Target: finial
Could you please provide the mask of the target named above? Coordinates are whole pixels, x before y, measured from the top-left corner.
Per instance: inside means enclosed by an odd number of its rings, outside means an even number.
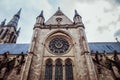
[[[6,19],[3,19],[5,20],[1,22],[1,26],[4,26],[6,21]]]

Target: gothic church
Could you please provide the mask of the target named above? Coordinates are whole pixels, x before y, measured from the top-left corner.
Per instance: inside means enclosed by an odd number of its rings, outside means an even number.
[[[50,17],[46,22],[43,13],[43,11],[41,11],[40,15],[36,17],[36,22],[33,28],[33,35],[30,44],[16,44],[16,42],[20,32],[20,27],[18,30],[17,28],[18,22],[20,18],[21,9],[16,13],[10,21],[6,24],[5,23],[6,20],[3,21],[0,26],[0,76],[0,80],[120,80],[120,42],[93,42],[91,43],[87,42],[87,39],[85,31],[85,27],[82,21],[82,18],[76,10],[73,19],[73,21],[71,20],[58,8],[58,9],[52,17]]]

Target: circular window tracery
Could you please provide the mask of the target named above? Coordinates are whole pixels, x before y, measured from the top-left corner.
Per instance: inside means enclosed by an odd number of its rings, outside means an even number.
[[[61,37],[56,37],[52,39],[51,39],[48,46],[49,46],[50,51],[55,54],[62,54],[66,53],[66,52],[69,48],[70,47],[69,42],[65,39]]]

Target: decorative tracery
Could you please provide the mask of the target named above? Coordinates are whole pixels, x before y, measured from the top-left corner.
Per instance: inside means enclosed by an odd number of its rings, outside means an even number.
[[[65,53],[69,48],[69,43],[66,39],[59,37],[55,38],[54,38],[50,41],[49,46],[50,51],[51,51],[56,54],[58,54]]]

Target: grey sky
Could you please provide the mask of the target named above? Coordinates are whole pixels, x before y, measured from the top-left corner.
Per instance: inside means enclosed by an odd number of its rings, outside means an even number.
[[[72,19],[74,15],[74,9],[77,9],[78,13],[82,16],[83,22],[85,26],[87,35],[88,41],[93,42],[97,42],[115,41],[115,37],[117,36],[119,38],[120,36],[118,35],[114,35],[117,33],[115,32],[119,33],[120,25],[120,0],[1,0],[0,3],[0,22],[4,20],[6,18],[8,22],[19,9],[22,8],[20,21],[19,22],[18,28],[21,27],[21,32],[17,42],[20,43],[30,43],[33,31],[33,29],[36,19],[36,17],[40,14],[41,10],[43,10],[45,19],[46,20],[54,14],[58,7],[59,6],[60,6],[62,11],[72,20]]]

